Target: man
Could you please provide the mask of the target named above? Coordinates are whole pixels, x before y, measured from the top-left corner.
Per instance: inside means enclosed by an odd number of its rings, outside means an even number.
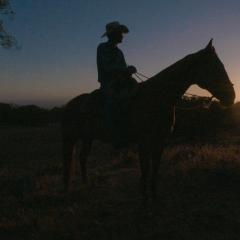
[[[121,124],[121,112],[119,112],[119,107],[118,105],[119,97],[123,91],[132,86],[136,84],[136,81],[130,76],[138,71],[136,69],[134,66],[128,66],[126,63],[123,52],[116,46],[123,41],[123,34],[129,33],[129,29],[125,25],[121,25],[118,21],[107,23],[106,27],[106,31],[101,37],[108,37],[108,42],[100,43],[97,49],[97,58],[98,80],[100,83],[100,89],[102,90],[104,97],[105,122],[111,133],[111,135],[117,134],[115,130],[117,125],[118,129]]]
[[[108,42],[100,43],[97,49],[97,60],[98,76],[98,80],[101,84],[101,88],[103,91],[111,85],[114,85],[114,81],[118,81],[115,79],[119,79],[127,81],[131,75],[137,72],[136,68],[133,66],[127,66],[123,53],[117,46],[118,44],[122,42],[123,38],[123,34],[129,32],[128,28],[124,25],[122,25],[117,21],[106,24],[106,32],[101,37],[108,37]]]

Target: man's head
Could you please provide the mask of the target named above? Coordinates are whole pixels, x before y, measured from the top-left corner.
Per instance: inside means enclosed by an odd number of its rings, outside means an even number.
[[[109,40],[117,44],[122,42],[123,37],[123,33],[128,33],[129,31],[129,30],[125,25],[121,25],[118,21],[113,21],[115,22],[111,22],[106,25],[106,31],[102,36],[102,37],[107,36]]]

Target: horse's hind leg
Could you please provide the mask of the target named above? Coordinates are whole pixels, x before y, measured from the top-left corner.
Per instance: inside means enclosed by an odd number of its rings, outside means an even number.
[[[82,141],[81,150],[80,148],[79,155],[79,159],[81,171],[81,174],[83,183],[87,183],[87,159],[89,154],[91,150],[92,142],[92,140],[86,140],[86,139]]]

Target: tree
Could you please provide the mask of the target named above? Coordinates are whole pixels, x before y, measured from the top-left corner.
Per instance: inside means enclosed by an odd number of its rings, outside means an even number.
[[[1,46],[5,48],[10,48],[14,46],[17,46],[17,43],[15,37],[11,35],[5,30],[4,23],[3,19],[2,19],[4,15],[6,15],[10,16],[15,14],[15,13],[12,9],[9,0],[0,0],[0,46]]]

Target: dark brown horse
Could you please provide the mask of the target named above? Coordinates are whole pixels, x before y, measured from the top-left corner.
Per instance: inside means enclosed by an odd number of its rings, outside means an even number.
[[[148,182],[148,178],[150,181],[150,186],[152,197],[156,196],[157,175],[162,152],[164,148],[166,139],[171,132],[174,126],[175,116],[175,105],[185,92],[191,85],[196,84],[202,88],[207,90],[214,96],[224,105],[229,106],[233,104],[235,97],[233,85],[230,81],[224,66],[218,57],[213,46],[211,39],[207,47],[193,54],[189,55],[152,77],[148,80],[138,85],[138,93],[127,103],[127,109],[124,115],[128,124],[125,130],[126,142],[135,143],[138,148],[141,170],[141,188],[143,196],[147,198]],[[72,154],[76,143],[80,140],[82,144],[79,158],[83,181],[87,181],[86,162],[87,158],[91,149],[91,144],[93,140],[98,139],[104,141],[108,141],[108,130],[104,127],[103,120],[103,104],[100,92],[96,91],[89,94],[83,94],[73,99],[66,105],[63,117],[62,126],[63,148],[64,166],[65,172],[64,176],[67,189],[69,188],[71,178],[70,173],[72,162]]]

